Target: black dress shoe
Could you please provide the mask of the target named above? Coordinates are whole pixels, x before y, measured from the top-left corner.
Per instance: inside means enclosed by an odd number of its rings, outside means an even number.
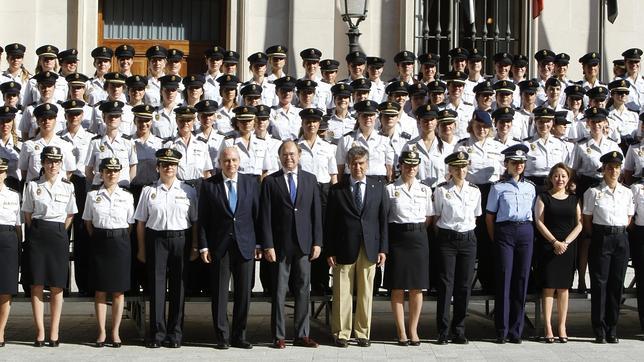
[[[440,345],[447,345],[449,342],[447,337],[445,336],[440,336],[437,340],[437,344]]]
[[[343,348],[347,348],[348,347],[348,343],[347,339],[339,338],[340,339],[335,339],[334,344],[337,347]]]
[[[408,346],[410,345],[410,341],[408,340],[398,340],[397,343],[397,345],[402,346]]]
[[[122,346],[122,342],[112,342],[111,347],[114,348],[120,348]]]
[[[231,346],[236,348],[245,349],[252,349],[253,347],[253,345],[249,342],[245,340],[240,340],[242,341],[235,341],[231,343]]]
[[[469,343],[468,339],[464,336],[460,335],[462,336],[457,336],[452,339],[452,343],[457,344],[465,345]]]
[[[214,348],[220,350],[226,350],[230,347],[229,346],[226,342],[220,342],[216,343]]]
[[[594,341],[594,343],[601,344],[606,344],[607,342],[607,340],[603,337],[596,337]]]
[[[497,337],[495,341],[496,344],[504,344],[506,343],[506,339],[502,337]]]
[[[59,347],[60,343],[59,340],[52,340],[50,341],[49,342],[49,346],[52,347]]]
[[[608,336],[606,339],[607,343],[616,344],[620,343],[618,337],[614,336]]]
[[[148,341],[146,344],[146,348],[159,348],[161,347],[161,343],[158,341]]]
[[[3,347],[5,347],[5,342],[3,341],[4,342],[0,342],[0,348]]]
[[[33,347],[43,347],[45,346],[45,342],[44,340],[40,341],[39,340],[35,340],[33,345],[35,346]]]
[[[515,344],[521,344],[522,342],[521,338],[515,337],[509,338],[508,342]]]
[[[410,346],[419,346],[421,345],[421,341],[419,340],[416,341],[410,340],[409,343]]]
[[[172,341],[164,341],[163,344],[164,347],[169,348],[180,348],[181,346],[180,342]]]
[[[99,348],[103,348],[105,346],[105,342],[103,341],[96,341],[94,345],[94,347]]]
[[[358,346],[363,347],[369,347],[371,344],[370,340],[365,338],[358,338],[357,341]]]

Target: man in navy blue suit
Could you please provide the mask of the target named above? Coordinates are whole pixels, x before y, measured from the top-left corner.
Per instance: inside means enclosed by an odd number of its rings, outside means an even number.
[[[289,277],[292,283],[292,291],[295,301],[294,325],[295,329],[294,345],[316,348],[319,344],[309,337],[310,262],[320,256],[322,242],[322,224],[320,195],[315,175],[301,170],[298,165],[301,150],[295,141],[285,141],[278,150],[282,169],[268,176],[263,180],[260,197],[261,213],[261,238],[265,259],[273,264],[272,273],[272,295],[271,328],[274,340],[273,347],[281,349],[285,348],[285,315],[284,310],[286,293],[289,287]]]
[[[238,169],[240,161],[237,147],[225,147],[219,155],[219,166],[222,171],[204,181],[201,185],[199,203],[199,247],[202,260],[211,265],[211,306],[216,338],[216,349],[226,349],[230,346],[247,349],[252,348],[252,344],[247,341],[245,334],[250,301],[254,259],[261,258],[261,249],[256,247],[256,223],[259,213],[259,187],[255,177],[238,173]],[[231,272],[234,280],[234,303],[232,327],[232,333],[229,333],[227,309]]]

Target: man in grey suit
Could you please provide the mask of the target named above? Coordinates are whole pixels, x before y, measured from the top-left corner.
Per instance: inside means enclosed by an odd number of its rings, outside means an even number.
[[[322,242],[322,224],[320,195],[315,175],[301,170],[298,166],[301,150],[295,141],[285,141],[278,150],[282,169],[268,176],[263,180],[260,197],[260,206],[261,240],[266,260],[274,264],[271,271],[273,287],[272,294],[271,327],[274,340],[273,348],[285,349],[285,317],[284,310],[286,293],[289,287],[289,277],[292,283],[292,290],[295,300],[295,309],[294,322],[295,332],[294,345],[317,348],[319,344],[309,337],[310,262],[320,256]]]

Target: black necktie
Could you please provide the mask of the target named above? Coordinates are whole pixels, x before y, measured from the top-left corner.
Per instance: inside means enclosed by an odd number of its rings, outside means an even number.
[[[363,206],[363,201],[361,195],[361,186],[362,182],[356,182],[354,185],[354,199],[356,207],[358,211],[362,211],[361,210]]]

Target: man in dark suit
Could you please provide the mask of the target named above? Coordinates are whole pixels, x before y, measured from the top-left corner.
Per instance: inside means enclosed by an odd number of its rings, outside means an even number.
[[[364,347],[370,346],[370,332],[373,283],[376,267],[384,264],[388,250],[388,234],[387,223],[388,201],[384,183],[374,178],[366,176],[369,153],[364,147],[354,146],[346,154],[351,177],[344,178],[342,182],[332,186],[329,193],[327,206],[325,236],[324,240],[328,261],[333,273],[332,331],[334,335],[336,347],[347,347],[353,330],[359,346]],[[352,323],[352,301],[354,278],[357,286],[355,323]]]
[[[289,278],[291,279],[295,305],[294,323],[295,331],[294,346],[317,347],[318,343],[309,337],[310,262],[320,256],[322,241],[322,226],[320,194],[315,175],[301,170],[298,166],[301,149],[294,141],[285,141],[278,150],[282,169],[268,176],[263,180],[260,199],[261,211],[261,239],[266,260],[273,263],[272,276],[272,295],[271,328],[274,340],[273,347],[281,349],[285,348],[285,317],[284,310],[286,293],[289,287]]]
[[[201,186],[198,211],[200,218],[199,248],[202,260],[210,265],[211,277],[211,304],[213,320],[216,336],[216,349],[227,349],[228,345],[249,350],[253,345],[247,341],[245,334],[250,302],[254,262],[254,258],[261,258],[261,249],[256,248],[256,221],[259,215],[259,188],[255,177],[237,173],[240,161],[236,147],[225,147],[219,155],[219,165],[222,171],[204,181]],[[231,272],[234,280],[234,303],[232,329],[230,335],[227,314],[227,307]]]

